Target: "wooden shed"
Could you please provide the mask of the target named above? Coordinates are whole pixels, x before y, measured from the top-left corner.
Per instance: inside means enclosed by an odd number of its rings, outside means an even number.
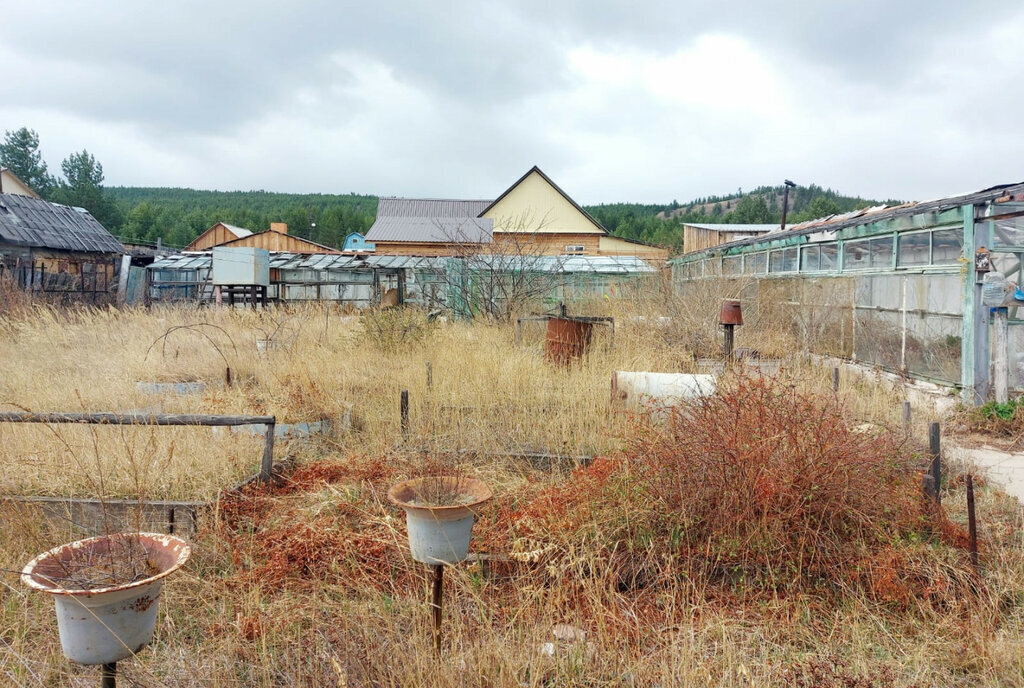
[[[37,295],[48,295],[58,299],[101,303],[112,298],[116,294],[118,267],[124,249],[120,242],[84,209],[52,203],[31,196],[18,194],[0,194],[0,279],[9,280],[19,287]]]

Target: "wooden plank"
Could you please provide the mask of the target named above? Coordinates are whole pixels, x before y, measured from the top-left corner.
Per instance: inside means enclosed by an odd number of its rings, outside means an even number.
[[[42,413],[20,412],[0,412],[0,422],[21,423],[73,423],[96,424],[134,425],[185,426],[211,426],[272,425],[277,422],[274,416],[213,415],[193,414],[128,414],[106,413]]]

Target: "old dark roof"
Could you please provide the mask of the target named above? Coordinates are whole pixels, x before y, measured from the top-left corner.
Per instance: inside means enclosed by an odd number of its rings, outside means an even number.
[[[492,239],[493,223],[490,219],[477,217],[489,205],[488,201],[433,199],[411,199],[386,197],[379,200],[377,218],[364,238],[370,242],[490,243]]]
[[[86,210],[48,202],[43,200],[15,194],[0,194],[0,241],[19,246],[81,252],[108,253],[124,253],[123,245],[90,214]]]

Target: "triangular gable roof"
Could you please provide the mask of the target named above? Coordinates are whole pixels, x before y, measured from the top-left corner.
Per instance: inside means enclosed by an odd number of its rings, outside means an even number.
[[[255,233],[222,243],[220,246],[244,245],[260,248],[268,248],[259,246],[261,238],[268,235],[273,238],[281,237],[289,246],[288,251],[294,253],[339,253],[338,249],[321,244],[294,235],[282,233],[272,229],[268,229],[263,231]]]
[[[197,250],[201,250],[205,248],[210,248],[210,246],[204,246],[204,239],[210,235],[215,233],[218,227],[222,227],[237,238],[240,238],[252,235],[251,231],[247,229],[231,225],[221,221],[218,221],[194,239],[186,246],[186,251],[193,247]]]
[[[609,234],[608,230],[601,225],[597,220],[586,211],[537,166],[535,165],[523,175],[497,198],[479,213],[478,217],[482,217],[496,206],[528,178],[535,173],[539,175],[542,179],[556,191],[582,215],[605,235]]]
[[[9,168],[5,167],[0,168],[0,177],[6,176],[22,187],[28,193],[23,195],[27,195],[33,198],[41,199],[40,195],[19,177]],[[2,182],[2,179],[0,179],[0,193],[14,193],[9,189],[5,189]]]

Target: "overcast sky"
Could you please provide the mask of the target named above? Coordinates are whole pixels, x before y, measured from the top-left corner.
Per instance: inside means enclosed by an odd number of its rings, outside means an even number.
[[[1024,179],[1024,3],[987,0],[753,2],[608,2],[600,0],[519,0],[507,2],[276,1],[72,2],[0,0],[0,131],[26,126],[39,132],[45,159],[54,173],[67,154],[86,148],[103,163],[107,184],[492,199],[536,163],[580,203],[680,200],[795,180],[868,197],[923,200]]]

